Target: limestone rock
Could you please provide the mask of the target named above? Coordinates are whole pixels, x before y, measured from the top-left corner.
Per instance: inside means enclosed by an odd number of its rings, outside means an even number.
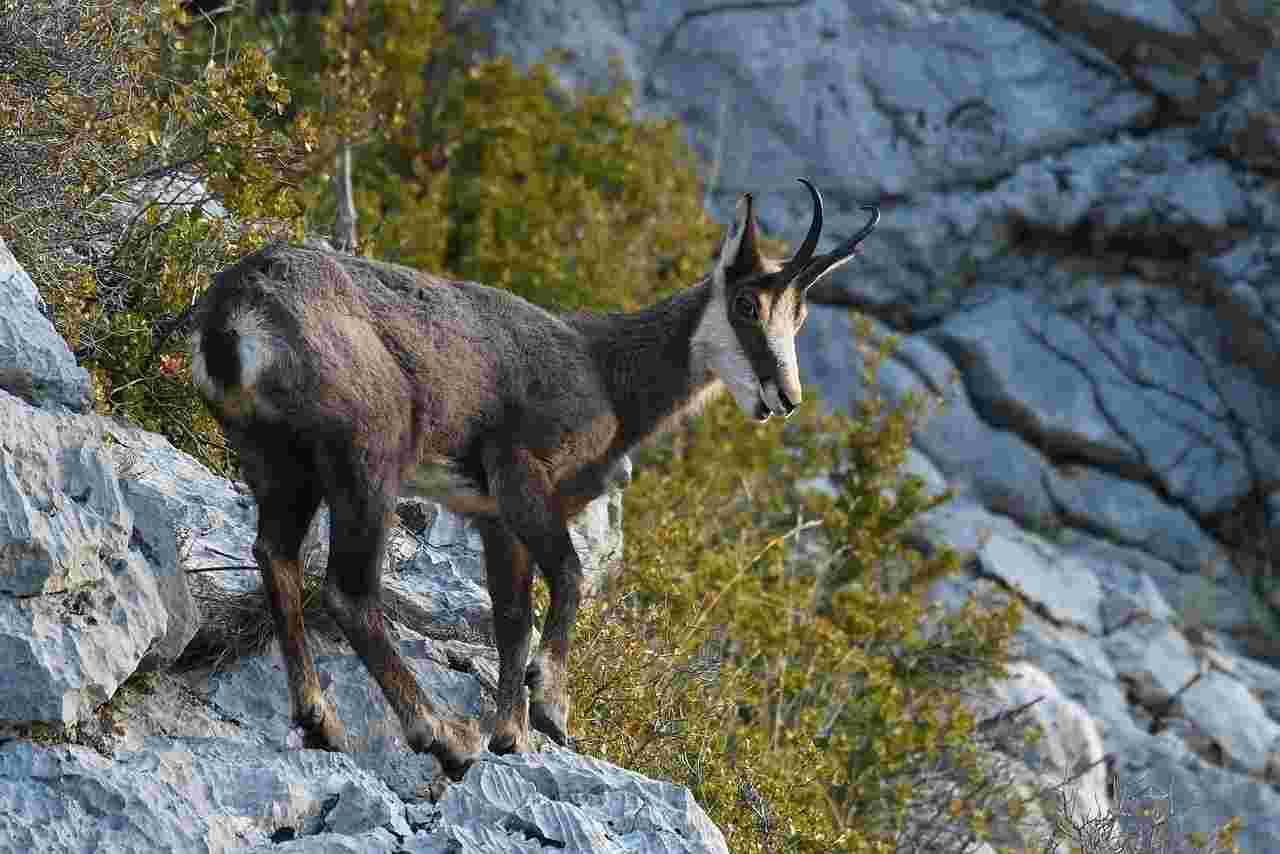
[[[27,273],[16,260],[4,242],[0,238],[0,388],[37,406],[81,412],[87,411],[91,406],[92,388],[87,371],[77,365],[73,355],[48,318],[45,304]]]
[[[108,428],[101,419],[42,411],[0,391],[0,646],[6,666],[0,670],[0,722],[42,721],[58,725],[74,723],[112,695],[116,687],[139,668],[172,662],[195,631],[195,610],[184,577],[173,563],[157,563],[145,545],[109,447]]]

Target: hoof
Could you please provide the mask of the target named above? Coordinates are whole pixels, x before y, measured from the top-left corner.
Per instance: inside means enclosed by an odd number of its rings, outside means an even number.
[[[437,721],[434,726],[426,721],[405,732],[410,747],[416,752],[429,753],[437,759],[446,775],[453,781],[460,781],[475,761],[483,740],[474,722],[453,722]]]
[[[534,728],[547,736],[560,746],[569,746],[567,722],[567,701],[564,695],[563,684],[551,684],[538,656],[526,668],[525,681],[530,693],[529,722]]]
[[[349,752],[349,745],[345,728],[332,709],[324,705],[317,705],[299,714],[295,719],[286,742],[292,746],[296,740],[300,740],[302,748],[324,750],[332,752]]]
[[[474,764],[475,760],[474,756],[462,757],[455,756],[451,753],[447,753],[432,751],[447,777],[454,782],[459,782],[464,778],[467,771]]]
[[[530,722],[533,727],[547,736],[560,746],[565,747],[569,746],[569,739],[567,729],[567,716],[563,707],[535,700],[530,705]]]
[[[505,755],[515,753],[523,753],[531,751],[526,733],[511,732],[495,732],[488,743],[488,750],[492,753],[498,755]]]

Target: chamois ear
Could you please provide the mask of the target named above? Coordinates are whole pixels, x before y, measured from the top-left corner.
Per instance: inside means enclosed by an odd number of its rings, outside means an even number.
[[[766,268],[764,260],[760,252],[758,232],[755,220],[752,195],[743,194],[737,205],[734,221],[725,236],[716,264],[714,276],[723,283],[764,272]]]

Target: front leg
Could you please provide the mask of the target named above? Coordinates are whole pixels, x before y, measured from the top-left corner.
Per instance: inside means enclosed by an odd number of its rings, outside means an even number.
[[[581,598],[582,568],[544,464],[530,452],[518,449],[502,455],[491,464],[493,494],[497,497],[502,520],[528,550],[548,581],[551,597],[539,651],[526,670],[522,664],[520,676],[530,687],[529,721],[561,746],[568,743],[568,717],[567,666],[574,624]],[[509,657],[500,651],[500,660],[504,668]],[[506,681],[506,672],[500,672],[500,684]]]

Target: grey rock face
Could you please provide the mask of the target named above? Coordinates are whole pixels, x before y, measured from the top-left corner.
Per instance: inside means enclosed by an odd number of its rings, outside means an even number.
[[[92,389],[88,373],[77,365],[73,355],[46,315],[47,309],[34,284],[4,243],[0,239],[0,388],[37,406],[83,412],[91,407]]]
[[[154,563],[137,534],[136,515],[121,487],[120,473],[108,447],[110,425],[102,419],[44,412],[0,391],[0,648],[6,665],[0,672],[0,721],[38,721],[68,725],[87,715],[140,666],[172,662],[195,631],[195,609],[183,578],[174,565]]]
[[[443,714],[459,718],[491,719],[496,709],[492,697],[497,671],[496,652],[492,648],[458,643],[440,643],[425,639],[401,642],[401,652],[433,705]],[[381,752],[404,752],[409,750],[395,716],[356,655],[317,655],[316,662],[326,696],[346,727],[351,749],[358,753]],[[268,655],[246,659],[210,677],[207,698],[222,712],[264,734],[270,743],[284,745],[291,723],[288,691],[284,665],[277,650]]]
[[[1011,706],[1045,695],[1033,711],[1042,727],[1080,732],[1096,727],[1117,774],[1130,791],[1148,788],[1173,792],[1185,832],[1215,827],[1239,813],[1246,821],[1241,850],[1269,850],[1280,829],[1268,820],[1279,803],[1269,782],[1280,765],[1280,708],[1266,700],[1280,687],[1280,671],[1242,655],[1216,627],[1244,620],[1237,607],[1247,596],[1238,579],[1188,575],[1138,549],[1099,540],[1069,528],[1036,534],[968,498],[932,510],[921,522],[921,535],[925,541],[949,544],[973,554],[974,576],[946,582],[936,593],[942,600],[958,603],[968,592],[1001,589],[1027,603],[1019,638],[1023,654],[1041,676],[1011,681],[996,692]],[[1029,759],[1054,782],[1095,752],[1081,748],[1083,735],[1072,735],[1070,750],[1043,741],[1044,755]],[[1089,777],[1069,792],[1076,815],[1089,816],[1109,807],[1107,797],[1085,796],[1099,787]],[[1063,723],[1057,707],[1069,703],[1071,724]],[[1176,610],[1165,596],[1180,603]]]
[[[504,10],[494,25],[498,48],[528,62],[554,44],[576,52],[567,74],[574,80],[607,80],[609,54],[618,56],[651,105],[684,118],[709,146],[712,190],[728,201],[739,191],[783,190],[792,176],[806,174],[843,196],[898,195],[997,176],[1029,157],[1143,121],[1154,102],[1096,63],[1081,62],[1070,50],[1015,17],[957,3],[935,13],[923,4],[879,0],[861,4],[817,3],[782,12],[687,15],[705,6],[683,2],[624,6],[554,2],[522,5]],[[781,200],[767,197],[763,208],[769,225],[783,212]],[[796,219],[803,218],[804,199],[798,194],[792,203]]]
[[[569,852],[728,852],[723,837],[683,787],[657,782],[600,761],[558,750],[551,752],[510,756],[483,762],[471,770],[460,784],[450,787],[439,805],[441,827],[414,838],[410,851],[449,851],[461,854],[487,854],[494,851],[539,852],[552,848]]]
[[[606,763],[563,751],[482,760],[436,804],[412,797],[408,803],[378,778],[378,766],[365,758],[307,750],[284,752],[222,738],[151,738],[111,760],[83,747],[45,747],[22,741],[0,747],[0,853],[39,852],[135,851],[196,852],[474,852],[562,850],[568,852],[686,852],[692,854],[727,852],[723,837],[683,787],[657,782]],[[424,791],[432,781],[432,774],[420,770],[418,780]]]
[[[1201,131],[1227,150],[1233,158],[1251,170],[1274,175],[1280,168],[1280,82],[1280,50],[1273,48],[1264,57],[1255,78],[1244,83],[1233,97],[1217,110],[1204,116],[1201,122]]]
[[[1172,102],[1180,111],[1193,115],[1211,108],[1212,102],[1231,90],[1239,69],[1254,67],[1276,36],[1268,24],[1269,7],[1261,2],[1204,3],[1197,0],[1075,0],[1063,4],[1040,1],[1028,4],[1042,11],[1048,23],[1063,34],[1079,37],[1093,50],[1105,54],[1133,87],[1151,91]]]
[[[403,804],[386,786],[357,767],[348,756],[317,751],[275,752],[218,739],[148,739],[143,750],[108,759],[81,747],[45,747],[18,741],[0,749],[0,852],[164,851],[169,852],[229,852],[268,842],[270,837],[311,836],[327,832],[353,836],[382,828],[401,837],[409,835]]]

